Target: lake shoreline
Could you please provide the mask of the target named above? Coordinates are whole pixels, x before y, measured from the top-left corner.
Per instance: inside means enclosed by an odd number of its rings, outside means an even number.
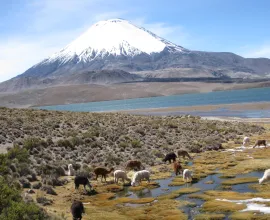
[[[169,116],[184,115],[188,114],[196,116],[201,116],[202,118],[209,119],[235,121],[249,121],[253,122],[255,121],[262,122],[270,120],[270,102],[246,102],[248,103],[230,104],[208,105],[184,106],[172,107],[156,108],[140,109],[120,111],[118,112],[122,112],[130,114],[148,115],[165,116]]]

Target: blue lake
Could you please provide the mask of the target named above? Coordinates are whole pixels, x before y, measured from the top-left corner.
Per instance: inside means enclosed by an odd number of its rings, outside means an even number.
[[[221,91],[206,93],[187,94],[181,95],[165,96],[159,97],[141,98],[121,100],[106,101],[96,102],[82,103],[62,105],[47,106],[43,106],[39,107],[40,109],[55,110],[71,111],[84,112],[98,112],[107,111],[128,110],[150,108],[159,108],[170,107],[185,106],[208,105],[227,104],[270,101],[270,87],[266,87],[264,88],[259,88],[239,90]],[[270,111],[262,110],[259,115],[263,115],[265,117],[270,117]],[[258,115],[257,110],[254,112],[249,112],[250,117]],[[223,108],[223,110],[219,112],[227,112]],[[223,115],[216,114],[216,116],[221,116]],[[249,117],[249,116],[241,116],[244,117]]]

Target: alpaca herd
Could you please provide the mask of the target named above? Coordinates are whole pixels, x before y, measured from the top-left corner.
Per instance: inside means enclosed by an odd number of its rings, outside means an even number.
[[[101,177],[101,182],[103,178],[106,183],[106,176],[113,171],[114,183],[118,184],[120,178],[125,185],[125,181],[128,181],[132,187],[141,184],[142,180],[146,180],[150,184],[150,173],[147,169],[146,171],[145,168],[140,161],[134,160],[129,160],[126,165],[126,170],[139,170],[134,173],[132,179],[128,178],[126,171],[120,170],[119,169],[114,171],[114,167],[108,170],[102,167],[98,167],[94,169],[94,173],[96,177],[96,181],[100,175]],[[181,157],[191,159],[193,158],[184,150],[178,150],[176,155],[173,151],[165,155],[164,159],[161,161],[165,162],[169,161],[169,163],[173,162],[173,166],[174,172],[176,176],[182,174],[184,182],[188,182],[192,181],[193,174],[191,170],[182,168],[180,161],[176,161],[177,154],[179,159]],[[84,208],[82,203],[78,201],[74,201],[71,207],[71,212],[73,216],[73,220],[82,218],[82,213],[84,213]],[[83,185],[85,190],[87,185],[91,189],[92,187],[87,177],[81,176],[76,176],[74,180],[75,185],[75,189],[79,189],[79,185]],[[263,177],[259,179],[259,184],[263,183],[270,180],[270,169],[265,170]],[[257,140],[253,148],[263,145],[263,146],[267,147],[266,140]],[[71,163],[68,166],[68,175],[71,176],[75,175],[75,172]],[[247,146],[250,142],[250,137],[244,137],[243,142],[243,146]]]

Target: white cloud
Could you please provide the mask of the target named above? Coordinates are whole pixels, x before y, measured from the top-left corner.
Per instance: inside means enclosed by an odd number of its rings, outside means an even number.
[[[247,51],[243,53],[244,57],[259,58],[263,57],[266,58],[270,58],[270,45],[266,45],[268,44],[261,46],[260,46],[255,49]]]
[[[4,81],[17,75],[20,74],[34,64],[40,61],[51,53],[55,51],[56,48],[52,46],[46,46],[39,42],[22,42],[18,40],[12,40],[4,44],[0,44],[0,52],[1,50],[0,59],[0,81]]]

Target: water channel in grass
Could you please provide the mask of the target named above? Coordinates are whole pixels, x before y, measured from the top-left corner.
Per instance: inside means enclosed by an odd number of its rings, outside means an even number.
[[[155,198],[159,196],[168,194],[175,190],[183,188],[192,187],[198,188],[201,190],[198,192],[193,194],[201,194],[206,191],[211,190],[223,190],[221,182],[226,179],[220,178],[221,174],[211,174],[195,183],[188,183],[184,185],[180,186],[169,186],[169,185],[176,175],[172,174],[172,176],[168,178],[154,181],[159,184],[159,188],[149,189],[144,189],[140,191],[135,192],[128,189],[130,188],[125,186],[123,191],[117,193],[116,197],[140,198],[144,198],[151,197]],[[188,196],[192,194],[184,194],[175,199],[180,200],[188,201],[194,204],[193,206],[188,205],[180,208],[187,214],[188,219],[194,219],[194,215],[195,216],[200,213],[200,209],[204,201],[200,199],[191,198]],[[240,184],[232,185],[231,191],[242,193],[251,192],[257,192],[248,186],[255,183],[244,183]],[[259,177],[263,176],[263,172],[250,172],[252,173],[238,175],[234,178],[251,177]],[[129,206],[138,207],[146,204],[126,204]],[[224,213],[226,214],[225,220],[228,218],[228,213]],[[210,181],[212,182],[212,184],[206,183]],[[187,165],[192,165],[191,163]]]

